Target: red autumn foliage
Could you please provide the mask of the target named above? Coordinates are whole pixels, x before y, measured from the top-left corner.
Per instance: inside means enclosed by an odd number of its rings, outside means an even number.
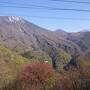
[[[48,79],[54,75],[54,71],[51,66],[46,63],[42,62],[33,62],[33,63],[26,65],[22,71],[20,75],[20,80],[21,80],[25,82],[36,83],[44,84]]]

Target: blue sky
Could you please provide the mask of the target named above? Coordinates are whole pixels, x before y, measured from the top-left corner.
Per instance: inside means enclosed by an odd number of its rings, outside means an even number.
[[[75,32],[80,31],[86,29],[90,29],[90,21],[88,20],[73,20],[57,19],[44,18],[40,18],[32,17],[33,16],[49,17],[57,17],[72,18],[90,18],[90,12],[83,12],[67,11],[56,11],[44,9],[39,9],[23,8],[18,8],[4,7],[0,7],[0,16],[21,16],[27,20],[28,20],[33,23],[43,27],[51,30],[62,29],[69,32]],[[89,9],[90,11],[90,4],[82,4],[68,3],[55,1],[47,0],[2,0],[4,1],[0,0],[0,2],[7,2],[11,3],[30,4],[39,5],[52,7],[63,8],[69,8],[84,9]],[[73,0],[76,1],[86,1],[90,2],[90,0]],[[2,4],[0,3],[0,6],[5,5],[11,5],[7,3]],[[18,4],[17,6],[19,6]]]

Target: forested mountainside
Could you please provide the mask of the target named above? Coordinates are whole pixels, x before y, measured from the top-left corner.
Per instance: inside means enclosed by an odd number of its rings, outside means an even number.
[[[81,82],[82,79],[80,78],[84,77],[85,78],[90,77],[90,33],[89,31],[73,33],[69,33],[59,29],[55,31],[51,31],[38,26],[20,17],[14,16],[0,16],[0,79],[0,88],[4,87],[4,89],[2,90],[19,90],[17,89],[15,89],[16,86],[9,87],[8,89],[5,88],[11,83],[15,80],[15,84],[19,80],[26,80],[23,84],[21,82],[22,87],[25,83],[26,85],[25,87],[29,88],[26,82],[27,81],[28,83],[29,78],[32,79],[33,77],[32,78],[28,77],[26,77],[28,74],[26,73],[28,73],[32,76],[32,71],[36,73],[41,76],[34,76],[37,77],[42,78],[40,82],[42,86],[46,88],[48,87],[46,81],[44,81],[44,79],[48,78],[47,82],[50,83],[52,90],[60,90],[58,89],[59,88],[62,88],[58,86],[59,82],[63,87],[64,83],[64,80],[71,80],[69,84],[74,80],[76,80],[79,78]],[[71,89],[67,89],[69,90],[78,90],[83,87],[82,86],[79,81],[75,81],[74,82],[74,84],[76,89],[72,89],[71,86],[73,85],[70,86]],[[27,63],[31,65],[26,67],[25,68],[25,70],[21,72],[21,68],[24,68],[24,65],[28,64]],[[80,88],[75,84],[75,82],[76,82],[81,85]],[[20,76],[18,80],[17,77],[17,75],[18,77],[20,72]],[[53,72],[52,67],[56,72],[56,73]],[[87,79],[84,83],[88,83]],[[23,76],[23,72],[25,74],[26,76]],[[34,62],[39,62],[35,64],[34,63]],[[49,67],[47,64],[47,63],[50,65]],[[43,73],[42,75],[40,74],[38,73]],[[55,78],[55,74],[56,74],[56,80]],[[62,90],[68,90],[66,89],[66,88]],[[61,80],[61,82],[57,81],[60,80]],[[45,90],[49,90],[47,89],[42,89]],[[42,67],[42,71],[41,69],[40,67]],[[43,86],[44,84],[47,86]],[[87,84],[87,86],[85,88],[89,86]],[[13,87],[14,89],[10,89]],[[45,71],[46,73],[42,72]],[[43,82],[43,85],[42,84],[41,82]],[[19,89],[21,90],[23,90],[24,89]],[[54,86],[54,87],[52,86],[53,84]],[[54,88],[57,87],[57,88],[57,89]],[[86,89],[89,90],[89,89],[90,88]],[[36,79],[38,82],[37,78]],[[4,85],[5,82],[5,87]],[[32,62],[32,66],[31,64]],[[38,67],[38,71],[37,69]],[[52,76],[51,74],[52,72]],[[60,76],[59,74],[60,72]]]
[[[12,16],[1,16],[0,19],[0,43],[13,50],[20,53],[24,53],[28,51],[42,51],[49,55],[53,60],[54,62],[59,57],[66,58],[68,61],[68,57],[69,59],[71,54],[79,53],[83,53],[83,49],[85,51],[88,56],[89,52],[90,51],[88,51],[90,47],[89,42],[89,34],[90,33],[86,32],[81,33],[83,32],[73,33],[69,33],[58,30],[54,32],[47,30],[31,23],[27,21],[20,17]],[[86,35],[84,34],[88,34],[88,35]],[[58,62],[60,61],[58,60],[57,60]],[[59,53],[60,52],[62,53]]]

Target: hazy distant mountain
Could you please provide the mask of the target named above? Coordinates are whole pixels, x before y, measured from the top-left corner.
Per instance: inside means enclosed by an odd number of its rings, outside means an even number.
[[[68,36],[68,40],[70,40],[79,46],[82,51],[86,54],[89,52],[90,52],[90,31],[83,31],[85,32],[81,32],[73,33]]]
[[[29,51],[42,51],[46,53],[51,57],[53,61],[56,61],[61,63],[61,62],[65,64],[67,63],[69,59],[71,54],[79,53],[83,53],[84,49],[86,51],[88,51],[88,48],[90,48],[90,42],[89,44],[90,38],[89,40],[90,34],[90,33],[68,33],[62,30],[58,30],[53,32],[40,27],[29,22],[20,17],[12,16],[1,16],[0,19],[0,43],[11,49],[20,53],[26,52]],[[66,57],[65,60],[62,60],[61,57],[63,58]],[[56,62],[52,62],[54,63]]]
[[[83,29],[85,30],[81,30],[80,32],[90,32],[90,29]]]
[[[57,30],[54,31],[57,32],[62,32],[60,33],[65,32],[63,33],[67,32],[61,29],[57,29]]]
[[[61,29],[58,29],[53,32],[59,37],[63,38],[67,38],[68,33],[65,31]]]

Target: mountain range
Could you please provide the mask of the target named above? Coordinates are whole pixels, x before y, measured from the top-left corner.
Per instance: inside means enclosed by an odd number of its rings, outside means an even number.
[[[48,55],[52,60],[53,66],[55,67],[56,65],[59,66],[63,64],[64,65],[66,64],[70,61],[71,55],[79,54],[82,55],[89,57],[90,57],[90,32],[88,31],[81,32],[71,33],[66,32],[60,29],[59,29],[55,31],[51,31],[44,28],[38,26],[20,17],[14,16],[0,16],[0,44],[1,44],[6,47],[22,55],[28,52],[34,52],[34,56],[36,53],[36,52],[41,53],[45,53],[45,55]]]

